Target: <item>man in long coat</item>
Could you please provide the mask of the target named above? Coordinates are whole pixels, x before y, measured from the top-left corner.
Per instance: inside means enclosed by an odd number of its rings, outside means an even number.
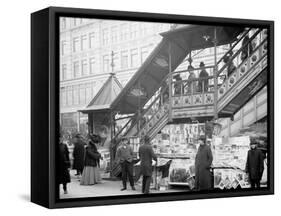
[[[73,169],[76,169],[77,172],[76,175],[81,175],[83,171],[84,166],[85,148],[85,144],[82,140],[79,134],[77,134],[74,139],[74,143],[73,156],[74,159],[73,164]]]
[[[209,87],[209,83],[208,79],[206,79],[209,75],[205,68],[205,66],[204,62],[200,62],[200,66],[199,67],[203,69],[200,71],[199,78],[201,78],[204,80],[200,80],[198,83],[198,86],[199,92],[207,92]]]
[[[141,175],[143,175],[142,186],[142,193],[147,194],[149,193],[150,186],[152,173],[153,168],[152,167],[152,160],[157,161],[157,158],[154,152],[150,143],[150,140],[148,136],[145,136],[143,142],[144,140],[144,144],[140,146],[139,151],[139,155],[141,163],[140,162],[141,171]]]
[[[210,169],[213,159],[211,149],[206,143],[206,141],[204,137],[200,137],[199,141],[200,145],[197,152],[195,160],[195,189],[200,190],[208,190],[212,189],[212,177]]]
[[[123,188],[120,190],[123,191],[127,189],[127,177],[128,177],[132,190],[135,190],[134,184],[133,173],[133,151],[129,144],[129,140],[126,138],[122,138],[121,142],[121,146],[117,149],[116,157],[117,159],[117,163],[120,163],[122,171],[122,178]]]
[[[261,150],[257,149],[257,143],[253,140],[252,140],[250,145],[251,149],[248,152],[246,164],[246,168],[245,169],[249,176],[249,180],[251,185],[251,188],[258,188],[260,187],[260,183],[262,176],[264,168],[264,156]]]
[[[58,167],[58,183],[63,185],[64,194],[67,194],[67,183],[71,182],[70,181],[70,176],[69,171],[68,169],[70,168],[69,151],[67,145],[63,143],[62,139],[61,137],[59,144],[59,148]]]

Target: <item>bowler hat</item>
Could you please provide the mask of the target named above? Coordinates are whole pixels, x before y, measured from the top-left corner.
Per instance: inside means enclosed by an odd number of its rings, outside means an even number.
[[[205,144],[206,140],[206,137],[204,136],[200,136],[198,140],[202,140]]]
[[[99,135],[93,134],[89,136],[91,137],[90,138],[93,143],[100,143],[101,139]]]

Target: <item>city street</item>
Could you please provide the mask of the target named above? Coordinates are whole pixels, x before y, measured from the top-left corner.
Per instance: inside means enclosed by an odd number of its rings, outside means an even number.
[[[129,181],[127,187],[128,189],[124,191],[120,191],[121,187],[122,189],[122,183],[120,179],[120,181],[102,180],[102,183],[94,185],[89,186],[81,185],[78,177],[74,175],[76,171],[72,170],[70,171],[71,177],[71,181],[72,182],[67,185],[68,189],[68,194],[64,194],[63,192],[62,185],[60,185],[60,199],[75,198],[89,197],[106,196],[115,196],[124,195],[137,194],[141,194],[141,185],[135,185],[136,191],[134,191],[130,188],[129,183]],[[150,190],[151,193],[160,193],[175,192],[178,191],[174,189],[170,189],[165,191],[161,191],[153,189]]]

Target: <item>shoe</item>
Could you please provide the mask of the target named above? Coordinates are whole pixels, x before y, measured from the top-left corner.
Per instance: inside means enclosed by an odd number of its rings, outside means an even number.
[[[122,188],[121,191],[127,190],[126,189],[126,188]]]
[[[136,191],[134,190],[136,190],[134,186],[132,186],[132,190]]]

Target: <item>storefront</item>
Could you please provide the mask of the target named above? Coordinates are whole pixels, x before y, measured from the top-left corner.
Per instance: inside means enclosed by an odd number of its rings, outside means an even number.
[[[161,190],[165,190],[174,186],[181,186],[185,189],[194,190],[195,174],[195,158],[199,144],[197,139],[201,136],[205,136],[208,131],[208,125],[204,123],[191,123],[189,124],[172,124],[165,126],[157,136],[151,141],[155,152],[158,156],[157,171],[154,175],[155,181],[152,186]],[[266,122],[254,124],[239,131],[241,132],[234,137],[224,138],[220,137],[220,129],[219,125],[215,126],[215,130],[212,131],[212,138],[207,139],[207,143],[211,148],[213,156],[212,170],[213,178],[213,185],[214,189],[224,190],[244,188],[249,188],[248,176],[245,172],[245,168],[247,155],[250,145],[250,139],[255,138],[260,144],[257,146],[266,154],[267,150],[266,141],[267,134],[266,129]],[[265,157],[264,164],[264,170],[261,185],[263,187],[267,185],[267,160]],[[167,175],[158,167],[162,167],[169,163],[168,171]]]

